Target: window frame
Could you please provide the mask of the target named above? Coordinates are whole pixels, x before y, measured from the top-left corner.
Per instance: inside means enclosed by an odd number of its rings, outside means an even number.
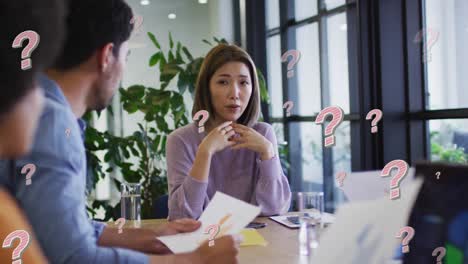
[[[399,0],[347,0],[346,4],[330,10],[322,9],[324,0],[318,0],[318,12],[315,16],[299,21],[294,21],[294,1],[280,0],[280,27],[266,30],[265,0],[246,1],[247,41],[247,50],[263,73],[268,76],[266,58],[266,40],[273,35],[281,33],[281,48],[282,52],[295,47],[295,27],[315,22],[319,23],[320,66],[322,101],[322,109],[328,105],[330,99],[326,88],[327,74],[322,55],[323,49],[326,45],[326,21],[322,22],[322,17],[345,12],[347,17],[350,112],[346,114],[344,120],[350,121],[351,131],[351,171],[381,170],[389,161],[396,159],[403,159],[411,165],[420,160],[430,159],[431,150],[428,124],[430,120],[462,118],[468,118],[468,108],[433,110],[427,110],[427,73],[422,58],[422,43],[418,44],[413,43],[414,33],[424,27],[424,0],[409,1]],[[288,176],[292,189],[302,188],[302,183],[290,175],[302,175],[301,166],[293,166],[302,160],[300,156],[302,152],[296,132],[289,129],[291,122],[314,122],[317,116],[301,116],[293,115],[289,117],[270,118],[269,106],[263,103],[262,110],[266,123],[283,123],[285,140],[289,143],[289,156],[287,160],[292,161]],[[334,184],[332,148],[323,148],[323,190],[325,194],[325,208],[327,212],[334,212],[334,202],[333,198]],[[283,83],[283,100],[297,100],[296,78],[286,79],[287,68],[284,63],[282,67]],[[370,122],[365,119],[366,113],[375,108],[381,109],[385,115],[379,123],[379,133],[370,134]]]

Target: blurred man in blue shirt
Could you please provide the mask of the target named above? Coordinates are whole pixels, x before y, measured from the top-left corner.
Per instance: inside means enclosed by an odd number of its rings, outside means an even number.
[[[67,20],[67,38],[61,55],[54,66],[41,76],[40,83],[46,94],[45,110],[41,117],[32,152],[28,157],[18,160],[0,162],[1,181],[9,181],[4,175],[15,175],[14,182],[15,194],[30,221],[47,258],[53,263],[226,263],[237,263],[238,242],[233,236],[226,236],[216,241],[216,247],[208,247],[207,243],[192,253],[176,255],[151,255],[167,253],[167,249],[155,238],[158,236],[193,231],[200,227],[200,223],[194,220],[184,219],[168,223],[156,230],[129,229],[120,234],[114,229],[88,219],[85,208],[86,159],[83,141],[84,122],[79,119],[89,109],[100,110],[106,107],[117,89],[125,67],[128,50],[128,41],[133,27],[130,21],[133,15],[129,6],[122,0],[70,0],[69,13]],[[37,167],[32,179],[32,184],[26,186],[24,176],[21,172],[21,168],[30,162]],[[13,162],[14,172],[7,171]]]
[[[0,34],[1,38],[0,47],[0,158],[16,158],[26,154],[30,150],[36,129],[44,104],[44,97],[42,89],[37,85],[36,78],[37,74],[52,63],[58,54],[64,38],[64,5],[62,0],[17,0],[13,1],[7,0],[0,0]],[[43,264],[47,262],[34,235],[30,226],[11,194],[11,187],[0,180],[0,241],[4,241],[6,237],[19,230],[25,230],[30,235],[30,242],[19,258],[25,263]],[[40,37],[40,43],[31,56],[32,63],[31,68],[23,70],[21,66],[21,55],[23,48],[12,48],[12,42],[18,35],[27,30],[35,31]],[[11,263],[14,246],[0,249],[0,263]],[[1,175],[0,179],[9,177],[6,175]]]

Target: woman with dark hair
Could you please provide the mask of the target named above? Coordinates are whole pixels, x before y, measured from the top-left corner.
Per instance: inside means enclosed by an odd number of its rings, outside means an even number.
[[[217,190],[249,203],[261,206],[261,215],[272,215],[284,213],[289,209],[291,194],[288,181],[283,173],[277,151],[277,142],[274,131],[268,123],[258,122],[260,111],[260,99],[256,68],[249,55],[238,46],[221,44],[212,49],[207,55],[202,65],[197,81],[192,115],[203,109],[210,113],[209,120],[205,123],[206,131],[198,134],[197,124],[190,124],[178,129],[169,135],[166,146],[169,188],[169,219],[176,219],[185,217],[198,218]]]
[[[27,154],[31,146],[39,118],[42,112],[44,99],[43,92],[36,82],[36,74],[51,64],[60,50],[65,31],[64,26],[65,14],[62,0],[0,0],[0,35],[2,39],[0,43],[0,85],[1,89],[0,104],[0,159],[11,159]],[[21,260],[25,263],[48,263],[43,254],[31,228],[10,191],[1,187],[9,187],[13,183],[2,181],[11,177],[0,177],[0,238],[2,242],[15,231],[25,232],[29,234],[28,244],[21,256]],[[40,37],[40,43],[32,53],[32,67],[25,70],[21,69],[21,53],[28,42],[24,41],[22,48],[12,48],[12,43],[16,36],[27,30],[35,31]],[[1,248],[0,253],[0,263],[12,263],[12,251],[18,243],[15,239],[9,248]]]

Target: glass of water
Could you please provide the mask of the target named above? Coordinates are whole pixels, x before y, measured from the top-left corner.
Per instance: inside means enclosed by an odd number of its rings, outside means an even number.
[[[322,216],[324,209],[324,192],[297,192],[296,195],[296,207],[299,214],[299,219],[300,229],[299,233],[300,255],[312,255],[315,249],[318,248],[319,243],[319,239],[320,229],[322,225]]]
[[[141,183],[121,183],[121,216],[127,220],[134,220],[141,221]]]

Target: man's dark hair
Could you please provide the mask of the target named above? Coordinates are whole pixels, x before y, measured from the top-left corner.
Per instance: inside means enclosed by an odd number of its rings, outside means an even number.
[[[134,26],[130,22],[133,16],[131,9],[124,0],[70,0],[69,5],[67,21],[67,36],[63,50],[55,64],[54,68],[58,70],[69,70],[79,65],[88,59],[99,49],[108,43],[114,43],[113,55],[118,56],[121,44],[129,39]]]
[[[33,89],[36,74],[53,63],[61,48],[63,43],[65,14],[64,7],[64,0],[0,0],[0,111],[0,117],[5,114],[24,96]],[[15,38],[21,33],[28,30],[35,31],[40,37],[39,43],[36,49],[31,53],[32,67],[26,70],[21,70],[22,52],[28,44],[28,40],[24,40],[21,48],[13,48],[12,44]]]

